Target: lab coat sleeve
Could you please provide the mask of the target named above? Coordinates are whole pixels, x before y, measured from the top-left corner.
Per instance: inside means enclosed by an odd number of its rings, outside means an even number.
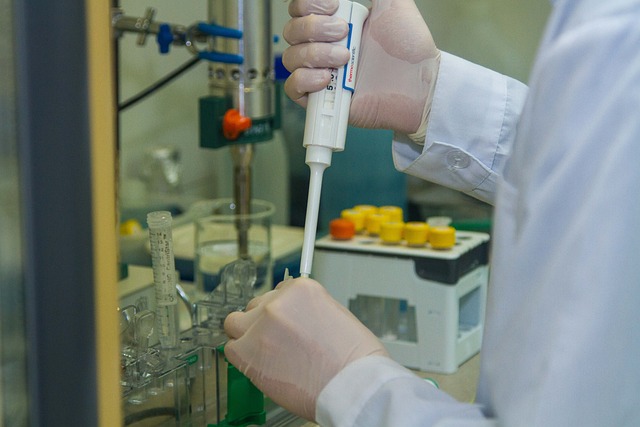
[[[496,184],[500,176],[511,145],[516,135],[516,128],[528,90],[525,85],[513,79],[442,51],[440,66],[426,132],[426,139],[423,145],[415,143],[406,135],[396,134],[394,138],[393,153],[395,167],[400,171],[465,193],[488,203],[494,204]]]
[[[417,427],[456,425],[479,427],[493,426],[492,422],[484,418],[478,406],[459,402],[387,357],[377,356],[369,356],[351,363],[329,382],[319,396],[316,409],[316,420],[323,427],[386,427],[390,426]]]

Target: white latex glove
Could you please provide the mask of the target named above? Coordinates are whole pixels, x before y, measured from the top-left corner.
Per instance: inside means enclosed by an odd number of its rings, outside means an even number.
[[[350,111],[350,123],[358,127],[391,129],[409,135],[420,131],[424,140],[424,129],[427,120],[439,65],[440,52],[436,47],[430,32],[413,0],[373,0],[370,14],[364,26],[355,92]],[[283,52],[283,63],[292,74],[285,84],[285,91],[290,98],[306,108],[308,93],[322,90],[330,81],[329,69],[345,65],[349,56],[348,49],[327,43],[343,39],[348,33],[347,23],[340,18],[329,16],[337,10],[339,0],[293,0],[288,7],[292,19],[285,25],[283,36],[291,46]]]
[[[350,312],[331,297],[319,283],[311,279],[299,278],[281,282],[276,289],[254,299],[249,303],[245,312],[234,312],[227,317],[224,324],[225,331],[230,338],[225,348],[225,354],[229,361],[248,377],[254,384],[275,402],[291,412],[308,420],[314,420],[317,397],[330,380],[350,362],[369,355],[388,355],[382,343]]]

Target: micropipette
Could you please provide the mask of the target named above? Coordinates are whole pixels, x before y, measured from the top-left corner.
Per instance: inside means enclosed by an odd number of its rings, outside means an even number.
[[[157,211],[147,214],[147,220],[148,224],[156,301],[156,318],[158,338],[162,349],[169,349],[176,348],[178,344],[179,326],[177,308],[178,300],[176,286],[175,264],[172,241],[172,231],[171,226],[172,220],[171,213],[167,211]]]
[[[348,47],[350,54],[349,62],[341,69],[331,69],[331,80],[327,87],[318,92],[309,94],[306,116],[303,145],[306,149],[306,162],[310,169],[310,179],[300,269],[301,277],[308,277],[311,270],[317,225],[323,172],[331,163],[332,152],[344,150],[351,98],[355,85],[355,80],[360,49],[360,42],[363,26],[368,14],[368,9],[361,4],[347,0],[340,0],[339,7],[335,15],[345,19],[349,24],[349,33],[346,38],[337,44]]]

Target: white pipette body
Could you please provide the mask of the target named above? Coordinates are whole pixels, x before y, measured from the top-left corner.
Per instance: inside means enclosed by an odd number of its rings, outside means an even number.
[[[316,235],[323,174],[325,169],[331,165],[332,152],[344,150],[352,94],[355,88],[355,82],[362,30],[369,10],[361,4],[347,0],[340,0],[340,5],[335,15],[345,19],[349,24],[349,35],[338,44],[348,47],[351,54],[349,62],[343,68],[331,70],[331,81],[326,88],[318,92],[309,94],[306,116],[303,146],[307,148],[305,162],[310,166],[310,176],[308,200],[306,213],[300,271],[302,277],[310,277]]]

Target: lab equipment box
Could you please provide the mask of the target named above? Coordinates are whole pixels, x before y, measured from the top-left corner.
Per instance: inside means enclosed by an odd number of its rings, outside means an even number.
[[[484,233],[456,231],[456,244],[449,250],[436,250],[427,245],[416,248],[403,245],[384,245],[375,237],[360,235],[346,241],[335,240],[328,236],[316,241],[312,277],[324,285],[333,297],[350,310],[379,337],[394,360],[407,367],[435,373],[455,373],[459,366],[480,351],[483,329],[488,277],[488,257],[489,235]]]

